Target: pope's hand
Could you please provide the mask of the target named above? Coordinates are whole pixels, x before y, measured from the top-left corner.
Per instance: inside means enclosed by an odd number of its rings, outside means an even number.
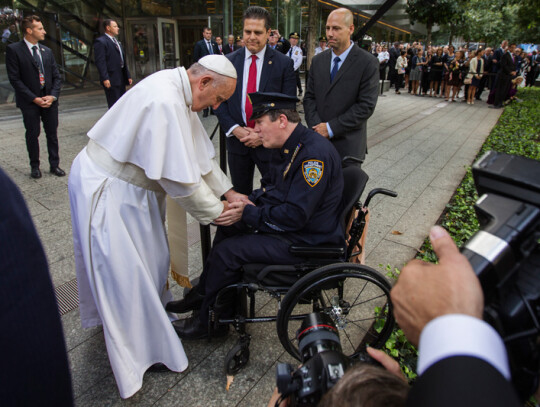
[[[227,200],[229,203],[236,202],[245,202],[243,203],[254,205],[254,203],[249,200],[247,195],[242,194],[237,192],[232,189],[229,189],[224,195]]]
[[[239,201],[238,202],[234,202],[227,205],[225,210],[225,202],[224,205],[224,210],[220,216],[215,219],[213,223],[219,226],[228,226],[233,224],[237,222],[241,219],[244,208],[247,204],[243,202]]]
[[[479,281],[467,259],[461,254],[450,236],[443,228],[436,226],[431,229],[430,238],[433,248],[439,259],[439,264],[428,263],[418,260],[413,260],[404,267],[395,286],[390,293],[394,307],[394,313],[396,320],[409,340],[414,344],[418,344],[421,332],[427,323],[440,316],[448,314],[465,314],[481,319],[483,314],[483,306],[484,302],[482,289]]]

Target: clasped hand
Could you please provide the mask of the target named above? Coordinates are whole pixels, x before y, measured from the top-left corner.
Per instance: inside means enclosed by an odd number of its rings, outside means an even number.
[[[224,195],[227,200],[223,202],[224,207],[223,211],[219,217],[215,219],[213,223],[219,226],[228,226],[233,224],[237,222],[241,219],[244,209],[246,205],[254,205],[248,198],[246,195],[239,193],[231,189],[224,194]]]
[[[54,97],[49,95],[50,96],[37,97],[32,101],[37,105],[42,108],[49,108],[52,104],[54,101]]]
[[[238,127],[233,130],[232,134],[241,142],[247,147],[255,148],[261,145],[262,142],[258,134],[252,128],[246,127]]]

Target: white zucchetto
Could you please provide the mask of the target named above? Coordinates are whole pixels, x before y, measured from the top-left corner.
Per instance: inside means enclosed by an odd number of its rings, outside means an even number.
[[[235,68],[228,58],[222,55],[207,55],[200,59],[199,59],[198,63],[208,69],[221,75],[237,79],[237,73]]]

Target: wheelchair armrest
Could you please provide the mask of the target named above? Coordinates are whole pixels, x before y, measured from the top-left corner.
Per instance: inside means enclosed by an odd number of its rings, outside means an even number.
[[[310,258],[342,258],[345,254],[345,248],[341,246],[337,245],[311,246],[305,246],[294,244],[289,247],[289,253],[299,257]]]

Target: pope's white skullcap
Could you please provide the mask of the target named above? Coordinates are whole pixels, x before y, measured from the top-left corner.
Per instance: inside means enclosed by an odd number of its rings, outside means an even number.
[[[219,74],[236,79],[237,77],[237,73],[235,68],[228,58],[222,55],[207,55],[200,59],[199,59],[198,63],[210,70]]]

